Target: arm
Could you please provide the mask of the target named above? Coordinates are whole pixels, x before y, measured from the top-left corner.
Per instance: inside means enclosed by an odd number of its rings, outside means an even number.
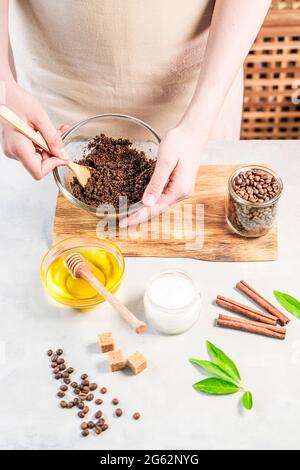
[[[193,189],[201,156],[208,138],[228,91],[244,61],[249,50],[262,24],[272,0],[254,0],[250,1],[232,0],[216,0],[208,42],[197,86],[192,99],[184,115],[179,123],[175,128],[170,130],[161,142],[156,168],[152,178],[144,194],[143,203],[147,206],[151,206],[151,210],[146,207],[122,222],[122,225],[135,224],[157,214],[163,209],[188,196]]]
[[[3,145],[4,153],[10,158],[20,161],[35,179],[40,179],[52,170],[57,166],[66,164],[66,159],[62,151],[63,144],[61,139],[61,135],[65,128],[63,127],[57,131],[52,124],[49,118],[38,102],[30,95],[27,93],[16,83],[14,75],[11,69],[10,60],[9,36],[8,27],[8,16],[9,0],[1,0],[0,5],[0,80],[4,85],[6,101],[6,105],[22,118],[35,129],[41,132],[46,140],[52,153],[51,157],[45,151],[41,159],[31,141],[5,123],[2,127],[3,129]]]

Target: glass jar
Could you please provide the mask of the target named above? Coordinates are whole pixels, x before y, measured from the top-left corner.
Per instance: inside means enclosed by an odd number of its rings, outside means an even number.
[[[282,180],[275,172],[268,168],[262,166],[250,165],[237,170],[230,176],[228,184],[228,197],[226,207],[226,220],[231,230],[235,233],[244,237],[259,237],[264,235],[272,228],[275,223],[279,199],[282,193],[283,187]],[[265,185],[262,185],[270,188],[270,184],[277,188],[277,192],[274,196],[263,202],[247,200],[237,194],[236,189],[236,179],[239,175],[254,171],[258,174],[268,174],[270,178],[266,180]],[[262,187],[262,191],[266,190]]]
[[[147,286],[144,298],[145,315],[148,322],[156,331],[170,335],[182,333],[191,328],[194,323],[198,320],[201,306],[201,296],[193,280],[184,272],[173,270],[169,270],[158,275],[151,279]]]

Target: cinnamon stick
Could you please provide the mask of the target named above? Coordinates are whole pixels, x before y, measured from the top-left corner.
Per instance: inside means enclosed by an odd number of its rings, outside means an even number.
[[[281,327],[263,323],[255,321],[250,320],[246,320],[247,323],[256,326],[264,328],[285,335],[286,333],[286,328]],[[222,320],[229,321],[233,321],[237,323],[244,322],[246,321],[236,317],[229,316],[227,315],[219,314],[219,319]]]
[[[256,303],[262,307],[268,312],[278,318],[279,321],[284,325],[285,325],[290,321],[288,317],[287,317],[268,301],[243,280],[241,280],[236,286],[236,288],[243,292],[246,295],[250,298]]]
[[[238,330],[246,332],[258,334],[278,339],[284,340],[285,336],[283,333],[275,332],[269,329],[265,328],[261,326],[252,325],[249,321],[245,320],[236,321],[228,320],[224,320],[217,318],[217,324],[219,327]]]
[[[277,322],[277,318],[275,316],[259,311],[230,299],[226,298],[222,296],[218,295],[216,299],[216,303],[222,307],[226,309],[242,315],[253,320],[264,323],[276,326]]]

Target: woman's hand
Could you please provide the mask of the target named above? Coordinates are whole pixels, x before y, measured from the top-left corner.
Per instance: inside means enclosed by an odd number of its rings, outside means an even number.
[[[125,227],[129,225],[136,225],[157,215],[161,212],[175,203],[188,197],[193,192],[195,181],[203,147],[201,136],[186,128],[184,124],[180,124],[168,132],[159,147],[158,157],[154,173],[147,187],[143,196],[143,202],[144,206],[136,212],[128,217],[120,220],[120,227]]]
[[[64,126],[56,130],[46,113],[35,99],[15,83],[6,86],[6,102],[8,107],[12,109],[15,113],[37,131],[39,131],[45,139],[51,151],[51,156],[46,152],[42,152],[42,155],[36,151],[35,145],[28,139],[8,124],[4,124],[2,133],[3,139],[3,146],[4,154],[8,157],[19,161],[36,180],[40,180],[56,167],[67,164],[67,157],[62,149],[63,145],[61,137],[62,133],[68,128]]]

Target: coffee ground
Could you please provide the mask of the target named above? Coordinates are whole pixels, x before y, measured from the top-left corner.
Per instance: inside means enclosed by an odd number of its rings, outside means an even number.
[[[102,134],[93,139],[89,142],[86,155],[77,163],[87,167],[93,169],[92,174],[84,189],[75,177],[71,183],[72,194],[78,199],[86,204],[96,207],[102,204],[110,204],[118,208],[120,196],[126,196],[128,205],[133,204],[141,200],[145,189],[149,182],[154,171],[155,164],[155,160],[149,159],[144,152],[136,149],[132,147],[132,142],[128,139],[115,139]]]

